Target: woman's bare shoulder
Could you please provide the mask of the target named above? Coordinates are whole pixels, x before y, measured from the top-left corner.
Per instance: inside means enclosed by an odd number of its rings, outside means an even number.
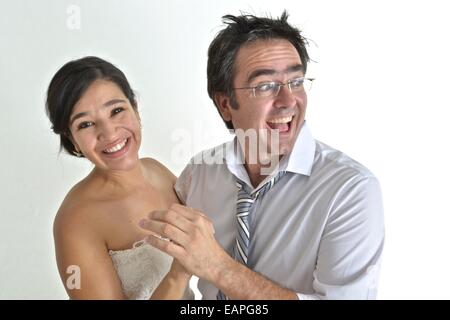
[[[80,273],[82,286],[77,290],[66,287],[66,291],[72,299],[116,299],[123,298],[123,292],[120,285],[120,280],[116,273],[109,255],[106,237],[108,230],[108,220],[104,214],[97,214],[102,211],[97,198],[89,197],[92,191],[81,188],[77,185],[69,192],[61,205],[55,218],[53,232],[54,232],[55,252],[59,273],[64,284],[68,283],[69,267],[77,266]]]
[[[144,166],[146,170],[146,173],[150,175],[152,179],[152,180],[156,180],[160,182],[165,183],[172,185],[174,184],[176,180],[176,176],[165,166],[161,163],[155,159],[151,158],[143,158],[142,157],[141,162]]]
[[[159,190],[160,190],[169,203],[178,203],[179,201],[175,193],[174,189],[174,185],[177,178],[170,170],[157,160],[150,158],[145,158],[140,160],[146,171],[146,173],[152,185]]]
[[[84,182],[82,181],[74,186],[68,193],[64,199],[55,217],[54,224],[54,232],[75,233],[94,232],[97,224],[93,216],[92,212],[95,211],[95,200],[90,196],[88,191]]]

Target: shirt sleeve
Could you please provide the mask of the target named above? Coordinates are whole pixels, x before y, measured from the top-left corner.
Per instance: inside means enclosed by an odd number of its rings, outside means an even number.
[[[184,206],[186,203],[190,188],[191,184],[193,171],[193,168],[192,159],[184,169],[176,181],[174,187],[174,189],[180,201]]]
[[[313,286],[315,293],[311,295],[296,293],[300,299],[376,299],[377,285],[382,252],[384,243],[384,223],[381,191],[376,177],[366,177],[343,188],[335,198],[331,206],[330,214],[321,240],[316,267],[313,277]]]

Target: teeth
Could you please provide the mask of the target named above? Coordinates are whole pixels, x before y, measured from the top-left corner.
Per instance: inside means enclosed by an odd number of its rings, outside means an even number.
[[[289,116],[291,117],[287,117],[274,119],[267,121],[267,122],[275,124],[279,124],[288,123],[292,120],[293,116]]]
[[[109,153],[117,152],[118,151],[122,149],[125,145],[128,139],[124,140],[116,145],[110,148],[104,150],[104,152]]]

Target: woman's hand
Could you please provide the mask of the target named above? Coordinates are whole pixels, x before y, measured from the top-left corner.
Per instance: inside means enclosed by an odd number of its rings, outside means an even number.
[[[171,267],[169,271],[160,284],[153,293],[151,297],[152,300],[159,300],[168,299],[173,300],[178,299],[182,299],[189,282],[191,275],[175,258],[173,261]]]
[[[192,274],[187,271],[181,264],[177,259],[173,259],[173,261],[170,269],[168,274],[174,279],[176,279],[179,281],[183,281],[183,280],[187,281],[191,278]]]

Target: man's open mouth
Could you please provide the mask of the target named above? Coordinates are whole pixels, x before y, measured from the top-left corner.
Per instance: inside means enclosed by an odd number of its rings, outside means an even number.
[[[294,116],[289,116],[287,117],[282,117],[271,119],[266,122],[269,128],[273,129],[274,130],[279,130],[280,133],[287,132],[290,130],[291,123]]]

